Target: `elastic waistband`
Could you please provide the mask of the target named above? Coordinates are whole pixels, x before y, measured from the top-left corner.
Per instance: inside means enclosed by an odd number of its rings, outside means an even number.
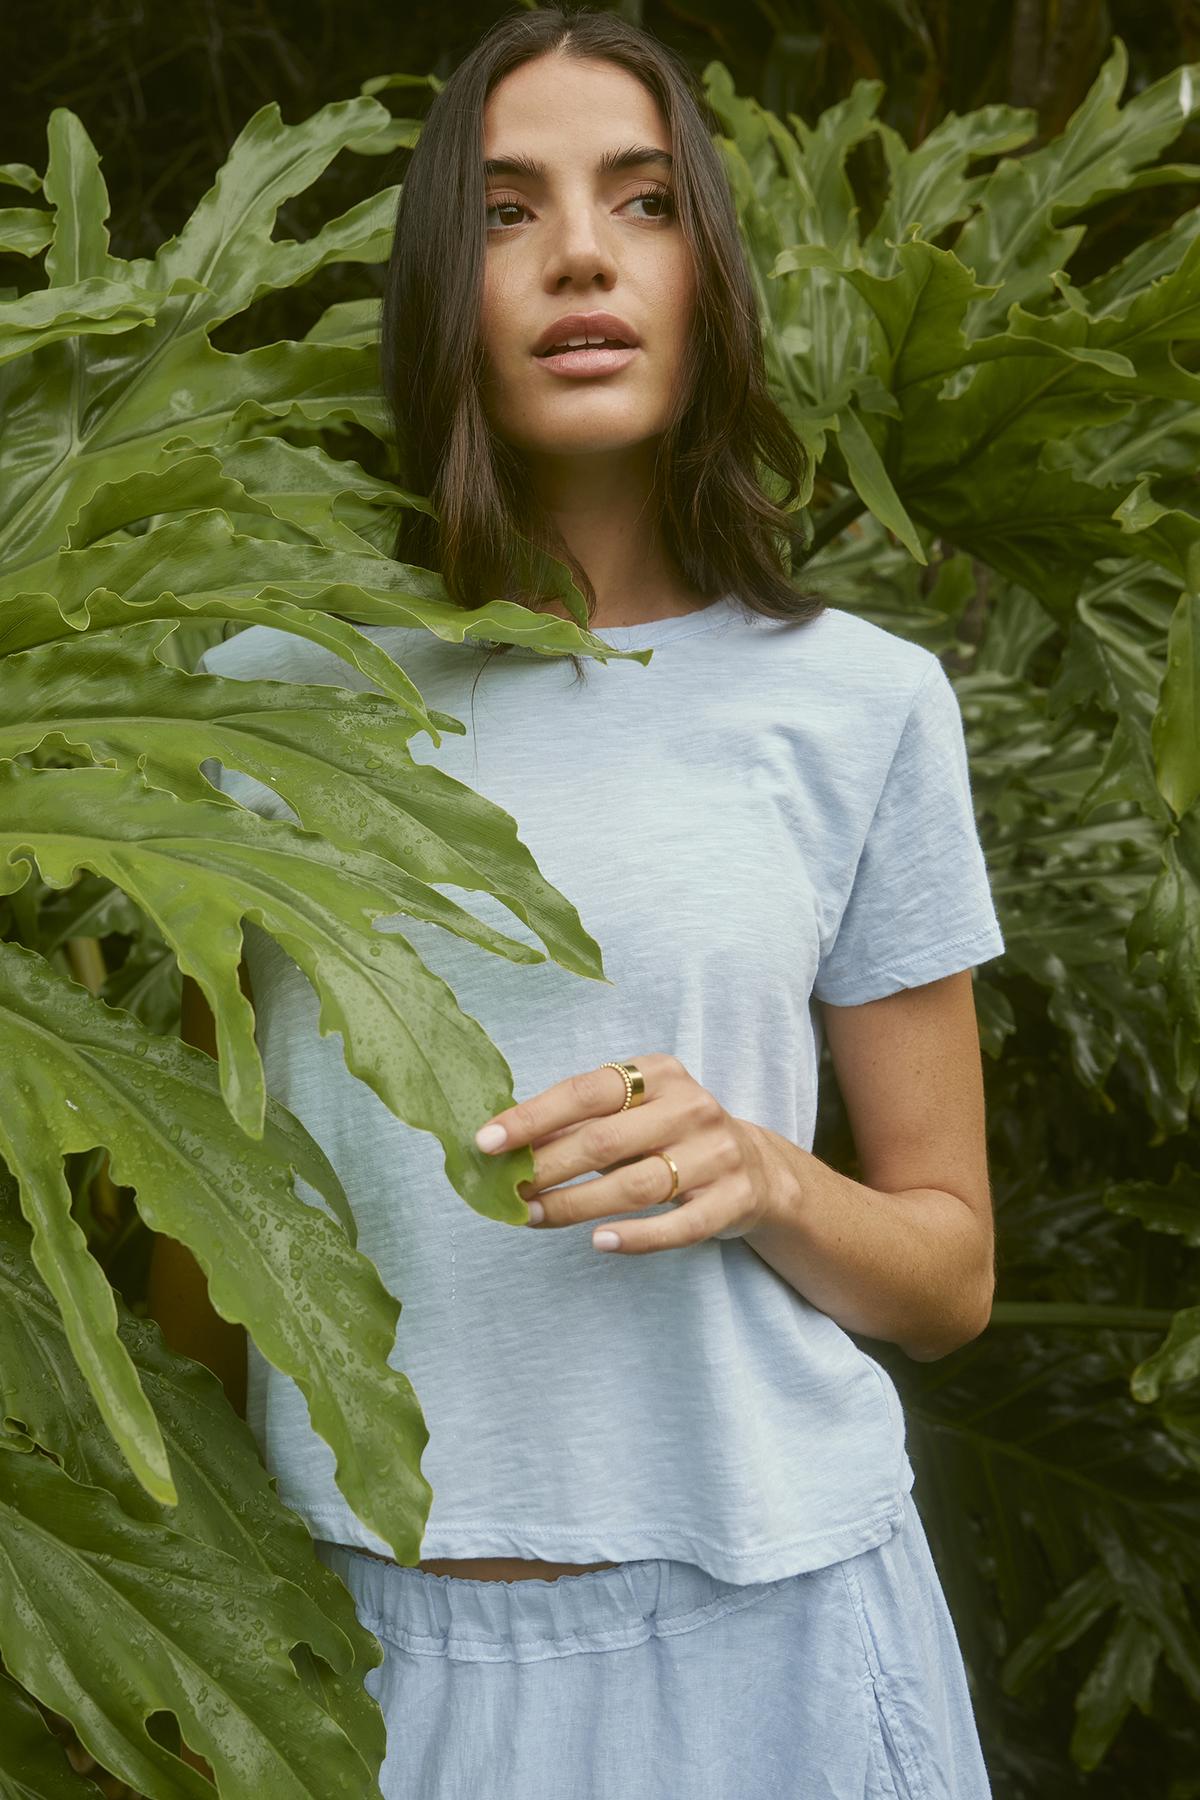
[[[377,1636],[415,1653],[467,1661],[526,1661],[583,1651],[627,1648],[649,1638],[689,1632],[729,1613],[755,1605],[800,1575],[740,1586],[716,1578],[695,1565],[666,1559],[649,1559],[553,1580],[484,1581],[437,1575],[421,1569],[378,1560],[351,1547],[320,1539],[313,1541],[317,1556],[349,1587],[361,1622]]]

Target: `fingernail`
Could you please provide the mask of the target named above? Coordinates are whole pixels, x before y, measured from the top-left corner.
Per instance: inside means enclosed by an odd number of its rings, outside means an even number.
[[[545,1215],[543,1204],[535,1200],[531,1200],[527,1202],[531,1222],[539,1224],[543,1221]]]
[[[478,1147],[485,1151],[491,1151],[503,1145],[506,1140],[506,1132],[504,1126],[493,1122],[482,1127],[475,1133],[475,1141]]]
[[[617,1233],[607,1230],[601,1230],[594,1233],[592,1238],[593,1246],[599,1250],[612,1250],[619,1247],[620,1239]]]

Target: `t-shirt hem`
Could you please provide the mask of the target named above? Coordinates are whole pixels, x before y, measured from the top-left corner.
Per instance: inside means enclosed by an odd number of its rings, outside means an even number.
[[[886,996],[905,988],[915,987],[987,961],[1004,953],[1005,943],[998,925],[993,924],[952,938],[895,962],[861,972],[849,983],[829,988],[818,979],[813,988],[813,997],[833,1005],[855,1005]]]
[[[904,1523],[906,1496],[912,1485],[912,1471],[906,1460],[906,1476],[884,1505],[845,1525],[747,1549],[733,1549],[677,1527],[643,1526],[582,1539],[574,1528],[532,1525],[526,1520],[520,1526],[481,1520],[443,1527],[427,1535],[421,1546],[421,1560],[509,1557],[583,1564],[604,1561],[618,1563],[661,1559],[697,1565],[716,1579],[736,1585],[758,1584],[812,1571],[857,1555],[890,1540]],[[361,1526],[346,1509],[333,1504],[299,1505],[285,1498],[285,1503],[305,1520],[314,1538],[391,1556],[391,1546]]]

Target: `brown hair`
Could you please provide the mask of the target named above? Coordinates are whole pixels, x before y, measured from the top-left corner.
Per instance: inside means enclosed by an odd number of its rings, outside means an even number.
[[[437,516],[403,508],[392,555],[440,572],[449,599],[470,611],[498,598],[539,608],[556,586],[545,553],[568,565],[592,615],[597,598],[588,577],[522,479],[521,458],[489,427],[479,394],[484,352],[479,323],[485,247],[482,118],[489,92],[515,67],[549,52],[610,61],[632,73],[656,97],[672,134],[674,212],[693,253],[697,275],[696,311],[676,402],[659,448],[654,481],[660,529],[692,589],[713,599],[729,593],[751,612],[804,622],[819,616],[826,604],[788,579],[798,527],[792,513],[809,475],[809,455],[767,389],[759,317],[731,191],[711,135],[720,126],[684,62],[648,32],[609,12],[548,7],[498,20],[460,63],[433,100],[403,178],[382,304],[380,349],[384,392],[395,431],[403,485],[428,498]],[[777,502],[763,488],[758,464],[782,477],[785,490]]]

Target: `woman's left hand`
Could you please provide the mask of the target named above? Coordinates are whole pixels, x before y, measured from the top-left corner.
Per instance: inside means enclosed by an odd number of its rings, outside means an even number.
[[[672,1184],[671,1170],[657,1151],[666,1151],[679,1169],[679,1186],[673,1212],[593,1233],[595,1248],[642,1253],[691,1245],[713,1237],[742,1237],[767,1217],[776,1172],[770,1139],[757,1125],[731,1116],[673,1055],[654,1053],[625,1059],[636,1063],[644,1076],[645,1098],[625,1111],[626,1086],[618,1070],[602,1066],[568,1078],[496,1115],[488,1124],[504,1127],[503,1142],[476,1144],[494,1154],[529,1145],[534,1155],[535,1177],[518,1184],[520,1196],[545,1208],[542,1229],[576,1224],[618,1213],[634,1213],[667,1200]],[[590,1171],[599,1171],[597,1180],[561,1186]]]

